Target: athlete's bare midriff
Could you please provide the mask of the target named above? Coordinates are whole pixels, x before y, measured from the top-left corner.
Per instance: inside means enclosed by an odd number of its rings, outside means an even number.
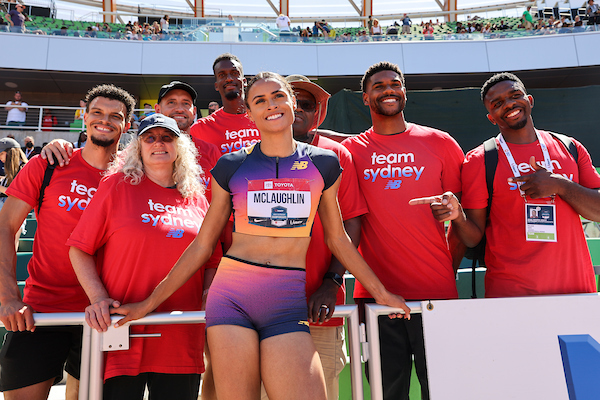
[[[234,257],[251,262],[276,266],[300,268],[305,269],[305,264],[306,254],[310,241],[310,237],[299,238],[285,237],[274,237],[250,235],[234,232],[232,236],[232,245],[226,254]]]

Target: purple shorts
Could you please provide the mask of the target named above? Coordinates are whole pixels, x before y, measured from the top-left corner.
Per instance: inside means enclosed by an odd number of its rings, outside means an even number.
[[[206,328],[217,325],[235,325],[257,330],[260,340],[273,336],[293,332],[309,332],[308,316],[305,289],[305,269],[280,267],[249,262],[225,255],[222,259],[208,295],[206,307]]]

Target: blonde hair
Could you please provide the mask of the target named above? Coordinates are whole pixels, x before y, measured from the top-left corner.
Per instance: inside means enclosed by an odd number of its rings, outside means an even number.
[[[10,185],[21,168],[21,165],[27,163],[27,158],[24,152],[19,148],[10,148],[5,150],[6,154],[6,159],[4,165],[6,184],[6,186]]]
[[[175,139],[175,144],[177,157],[173,164],[173,178],[176,183],[176,188],[185,199],[201,196],[205,193],[205,186],[201,183],[200,177],[203,172],[197,161],[198,152],[193,142],[186,134],[183,134]],[[121,172],[125,175],[125,180],[133,185],[137,185],[141,182],[145,175],[143,161],[141,155],[141,138],[138,136],[132,139],[127,146],[115,159],[110,165],[106,173],[106,176]]]

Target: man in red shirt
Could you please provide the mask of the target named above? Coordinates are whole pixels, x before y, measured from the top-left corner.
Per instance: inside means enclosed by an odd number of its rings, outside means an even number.
[[[482,86],[481,97],[491,123],[498,126],[500,133],[494,140],[498,154],[488,222],[486,226],[487,210],[489,199],[486,181],[485,151],[482,144],[468,153],[462,171],[462,206],[452,193],[433,197],[438,218],[451,220],[456,233],[467,246],[474,247],[486,235],[485,263],[487,268],[485,279],[485,297],[503,297],[596,292],[595,276],[579,215],[594,221],[600,221],[600,178],[586,149],[574,139],[535,129],[531,115],[533,97],[527,93],[523,82],[515,74],[501,73],[493,76]]]
[[[44,109],[44,112],[42,120],[42,127],[43,127],[42,131],[49,131],[53,130],[51,128],[58,125],[57,119],[52,113],[50,109]]]
[[[317,215],[314,223],[306,261],[306,294],[309,306],[309,315],[311,335],[321,359],[326,380],[328,399],[337,399],[339,394],[339,381],[338,376],[345,364],[343,318],[331,318],[337,304],[345,304],[345,287],[343,283],[344,267],[332,255],[324,241],[323,227]],[[360,239],[360,218],[369,211],[360,191],[351,155],[347,149],[337,142],[320,135],[317,129],[326,117],[329,94],[319,86],[302,75],[291,75],[286,78],[294,90],[297,102],[293,127],[294,138],[314,146],[331,150],[337,154],[343,169],[340,186],[338,190],[338,198],[345,228],[352,241],[357,245]]]
[[[260,139],[260,134],[254,123],[247,117],[245,102],[245,91],[246,83],[241,62],[235,55],[225,53],[216,58],[213,64],[213,68],[215,79],[215,90],[220,94],[223,107],[206,117],[199,119],[190,129],[191,135],[216,145],[222,154],[229,153],[257,143]]]
[[[190,85],[184,82],[177,81],[173,81],[168,84],[161,87],[158,98],[158,102],[155,106],[155,111],[162,114],[175,119],[181,132],[190,135],[190,128],[194,123],[194,117],[197,111],[195,104],[197,93]],[[205,195],[210,203],[211,197],[211,175],[210,170],[213,168],[221,154],[218,148],[213,144],[192,136],[192,138],[198,150],[198,162],[203,170],[203,174],[202,179],[206,187]]]
[[[433,216],[429,209],[422,207],[410,208],[408,203],[411,198],[429,194],[433,190],[460,190],[460,170],[464,156],[457,142],[445,132],[407,122],[402,114],[407,101],[403,75],[398,66],[387,62],[381,62],[370,67],[362,79],[363,101],[370,109],[373,127],[359,135],[342,142],[352,153],[360,187],[369,207],[369,213],[362,217],[360,251],[365,260],[390,291],[411,300],[443,299],[458,298],[452,257],[443,226]],[[415,313],[410,320],[390,319],[386,316],[379,317],[384,399],[408,399],[413,354],[423,399],[429,399],[421,315]],[[357,281],[354,296],[358,304],[373,302],[373,296]]]
[[[51,385],[62,378],[63,364],[71,377],[79,378],[81,348],[81,327],[35,327],[33,312],[82,312],[89,303],[70,263],[66,241],[95,192],[104,171],[115,154],[121,134],[128,130],[135,102],[130,93],[111,85],[102,85],[94,88],[87,95],[87,109],[84,117],[90,141],[83,149],[75,151],[68,167],[56,168],[47,187],[40,207],[40,192],[47,164],[40,156],[33,157],[20,172],[7,191],[8,198],[0,213],[0,319],[8,331],[0,356],[0,389],[7,399],[47,399]],[[16,256],[13,238],[32,207],[36,212],[37,226],[32,257],[28,265],[29,274],[22,299],[17,285],[15,272]],[[67,389],[67,399],[74,399],[78,394]]]

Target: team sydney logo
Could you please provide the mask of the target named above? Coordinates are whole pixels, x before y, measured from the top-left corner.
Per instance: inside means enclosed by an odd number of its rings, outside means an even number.
[[[94,187],[87,187],[86,185],[78,183],[77,180],[72,180],[70,187],[70,195],[62,195],[58,197],[58,206],[61,207],[66,208],[66,211],[71,211],[75,207],[81,211],[85,209],[94,195],[97,189]]]
[[[366,168],[363,172],[363,179],[369,181],[374,182],[380,178],[389,180],[385,189],[399,189],[402,183],[402,178],[413,179],[418,182],[424,171],[424,166],[414,165],[416,156],[412,153],[400,153],[378,154],[374,151],[371,157],[371,162],[372,168]]]
[[[149,198],[148,203],[149,211],[140,215],[143,224],[150,224],[153,228],[161,225],[169,229],[165,237],[172,238],[182,238],[185,232],[185,228],[192,228],[197,232],[200,228],[202,221],[197,219],[193,214],[192,210],[172,205],[155,202]]]

